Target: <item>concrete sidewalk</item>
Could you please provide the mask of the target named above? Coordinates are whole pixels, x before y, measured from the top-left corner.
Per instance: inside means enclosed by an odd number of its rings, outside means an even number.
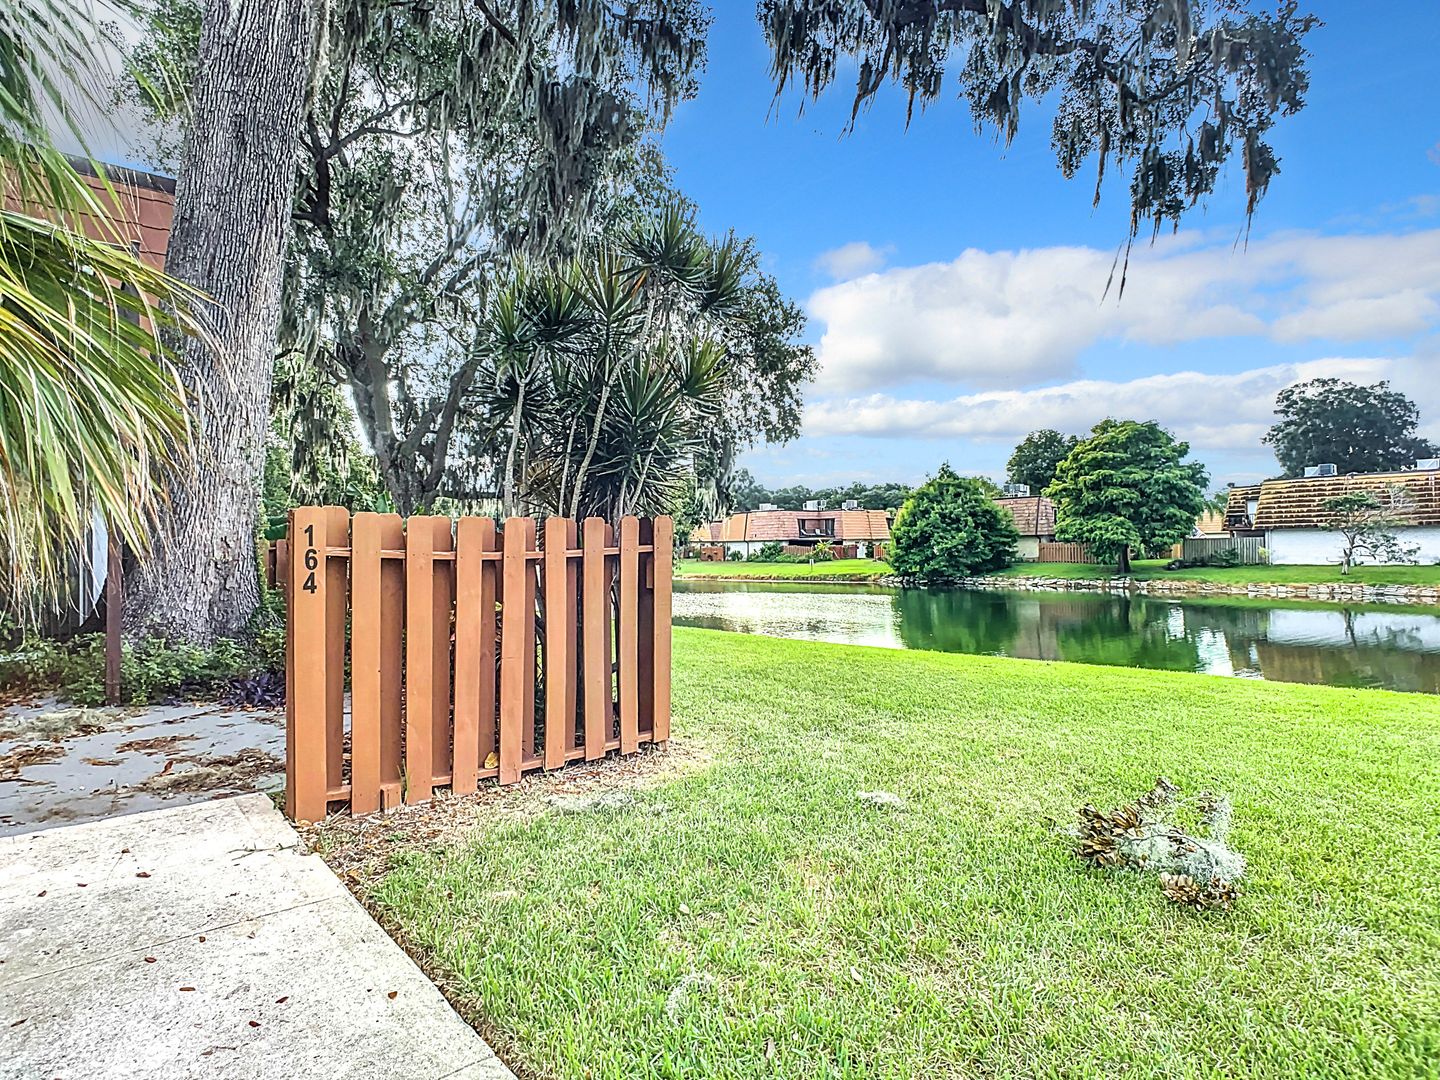
[[[428,1080],[499,1080],[513,1076],[408,957],[370,918],[319,858],[299,853],[296,834],[264,795],[250,795],[0,839],[0,1078],[267,1078],[413,1077]]]

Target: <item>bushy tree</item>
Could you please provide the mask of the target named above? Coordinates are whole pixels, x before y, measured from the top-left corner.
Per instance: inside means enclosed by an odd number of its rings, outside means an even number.
[[[1115,564],[1121,573],[1129,573],[1132,550],[1153,556],[1189,535],[1205,505],[1206,471],[1201,463],[1185,461],[1190,447],[1154,422],[1106,420],[1095,426],[1090,437],[1080,442],[1059,465],[1055,479],[1045,492],[1056,502],[1058,540],[1087,544],[1095,558]]]
[[[1417,459],[1436,455],[1435,445],[1415,435],[1420,413],[1413,400],[1391,389],[1385,380],[1373,385],[1360,385],[1332,378],[1320,378],[1288,387],[1276,396],[1276,412],[1280,418],[1263,439],[1271,445],[1287,476],[1302,476],[1305,466],[1333,462],[1341,474],[1394,470],[1410,465]]]
[[[1321,505],[1329,517],[1324,527],[1339,534],[1341,542],[1340,566],[1342,575],[1347,574],[1352,566],[1367,557],[1381,563],[1414,563],[1419,547],[1403,543],[1398,532],[1415,506],[1406,492],[1397,486],[1387,490],[1383,498],[1371,491],[1354,491],[1324,499]]]
[[[896,518],[888,550],[890,564],[899,575],[928,584],[940,584],[1003,568],[1015,561],[1019,536],[1012,515],[996,504],[979,480],[958,476],[947,462],[906,501]]]
[[[1052,429],[1042,429],[1030,433],[1017,445],[1007,464],[1007,477],[1010,483],[1029,485],[1032,494],[1039,494],[1052,482],[1058,465],[1078,443],[1078,436],[1064,435]]]

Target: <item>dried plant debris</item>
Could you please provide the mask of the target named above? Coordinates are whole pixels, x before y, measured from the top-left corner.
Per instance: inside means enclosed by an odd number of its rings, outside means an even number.
[[[1234,811],[1229,799],[1206,792],[1186,801],[1177,787],[1161,776],[1152,788],[1133,802],[1105,812],[1087,804],[1079,810],[1080,823],[1069,831],[1076,842],[1074,855],[1096,868],[1134,870],[1159,874],[1162,892],[1171,901],[1197,909],[1230,908],[1238,894],[1237,883],[1246,870],[1243,857],[1229,848],[1227,842]],[[1181,823],[1186,818],[1196,819],[1193,827]]]
[[[177,755],[168,761],[162,771],[137,785],[138,790],[165,795],[184,792],[247,789],[261,777],[284,771],[284,761],[258,748],[245,748],[231,754],[209,754]],[[192,767],[174,770],[177,760]]]
[[[1160,873],[1161,892],[1173,902],[1199,910],[1211,908],[1229,909],[1238,897],[1238,888],[1231,882],[1214,879],[1207,883],[1200,883],[1187,874],[1177,874]]]
[[[55,743],[22,745],[0,755],[0,780],[10,780],[17,779],[24,768],[34,765],[53,762],[63,756],[65,751],[63,746]]]
[[[80,708],[39,711],[17,711],[0,717],[0,740],[43,739],[54,741],[97,733],[105,730],[126,715],[125,710],[110,708]]]
[[[861,801],[888,808],[903,809],[906,804],[902,797],[889,791],[877,790],[875,791],[858,791],[856,797]]]

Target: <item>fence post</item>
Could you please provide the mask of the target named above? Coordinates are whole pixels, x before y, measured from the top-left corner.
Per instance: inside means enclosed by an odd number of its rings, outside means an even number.
[[[619,682],[620,750],[622,754],[633,754],[639,746],[639,689],[638,685],[639,663],[638,637],[639,597],[639,522],[635,516],[626,516],[621,519],[619,534],[619,605],[617,620]]]
[[[326,578],[326,765],[327,787],[332,790],[340,788],[343,782],[344,712],[347,615],[350,603],[348,556],[328,555],[323,560]],[[332,549],[350,549],[350,516],[346,507],[326,506],[325,511],[327,544]]]
[[[509,518],[504,525],[503,548],[504,602],[502,611],[500,697],[499,783],[508,785],[520,779],[523,742],[522,728],[527,718],[526,696],[533,702],[534,687],[529,675],[533,672],[534,634],[533,596],[525,586],[529,567],[526,554],[533,539],[533,519]]]
[[[610,600],[605,570],[605,521],[597,517],[588,517],[583,524],[583,636],[584,666],[585,756],[587,761],[603,758],[611,721],[610,666],[608,624]]]
[[[572,651],[574,610],[570,587],[567,520],[551,516],[545,521],[544,536],[545,686],[545,722],[544,767],[551,771],[564,765],[575,724],[574,711],[566,712],[567,699],[574,679],[574,657]]]
[[[655,578],[653,606],[654,708],[653,738],[656,743],[666,743],[670,736],[672,642],[671,638],[673,553],[673,519],[667,516],[659,516],[654,521],[654,568]]]
[[[352,729],[351,734],[351,812],[360,816],[380,809],[381,739],[381,515],[370,513],[355,514],[352,527],[351,584],[352,607],[351,632]]]
[[[287,770],[286,799],[287,813],[295,820],[318,821],[325,817],[327,798],[327,711],[328,700],[327,594],[328,576],[325,564],[325,549],[328,535],[326,510],[314,506],[290,510],[289,518],[290,557],[286,612],[292,629],[291,642],[305,641],[305,647],[287,649]]]
[[[642,741],[654,741],[654,592],[656,576],[656,564],[654,556],[654,519],[645,518],[639,521],[639,541],[642,548],[649,547],[640,557],[640,580],[637,619],[638,651],[638,718],[639,734]]]
[[[485,553],[493,548],[494,522],[490,518],[462,517],[456,526],[454,697],[454,754],[451,789],[456,795],[475,791],[478,771],[482,760],[480,739],[483,683],[484,640],[488,632],[492,640],[488,653],[493,686],[493,598],[489,612],[484,611]]]
[[[417,516],[407,519],[405,542],[406,559],[405,720],[405,803],[412,804],[427,801],[432,794],[433,779],[434,653],[434,518]]]

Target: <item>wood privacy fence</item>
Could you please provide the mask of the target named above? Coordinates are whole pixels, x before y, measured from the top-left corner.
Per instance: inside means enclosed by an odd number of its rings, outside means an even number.
[[[642,742],[666,742],[670,727],[672,520],[622,518],[617,534],[603,519],[546,519],[540,538],[533,518],[510,518],[499,529],[492,519],[356,514],[339,507],[304,507],[290,511],[288,539],[275,545],[274,576],[287,592],[287,812],[293,819],[318,821],[332,802],[347,801],[354,814],[428,800],[437,785],[469,793],[483,777],[513,784],[527,770],[636,751]],[[350,726],[345,723],[347,684],[350,692]]]
[[[1098,562],[1090,553],[1087,545],[1080,543],[1043,542],[1039,543],[1038,562],[1049,562],[1093,564]]]
[[[1263,563],[1263,538],[1259,536],[1239,537],[1226,537],[1187,537],[1182,542],[1179,557],[1188,560],[1197,560],[1214,554],[1221,551],[1235,550],[1241,565],[1258,565]]]

